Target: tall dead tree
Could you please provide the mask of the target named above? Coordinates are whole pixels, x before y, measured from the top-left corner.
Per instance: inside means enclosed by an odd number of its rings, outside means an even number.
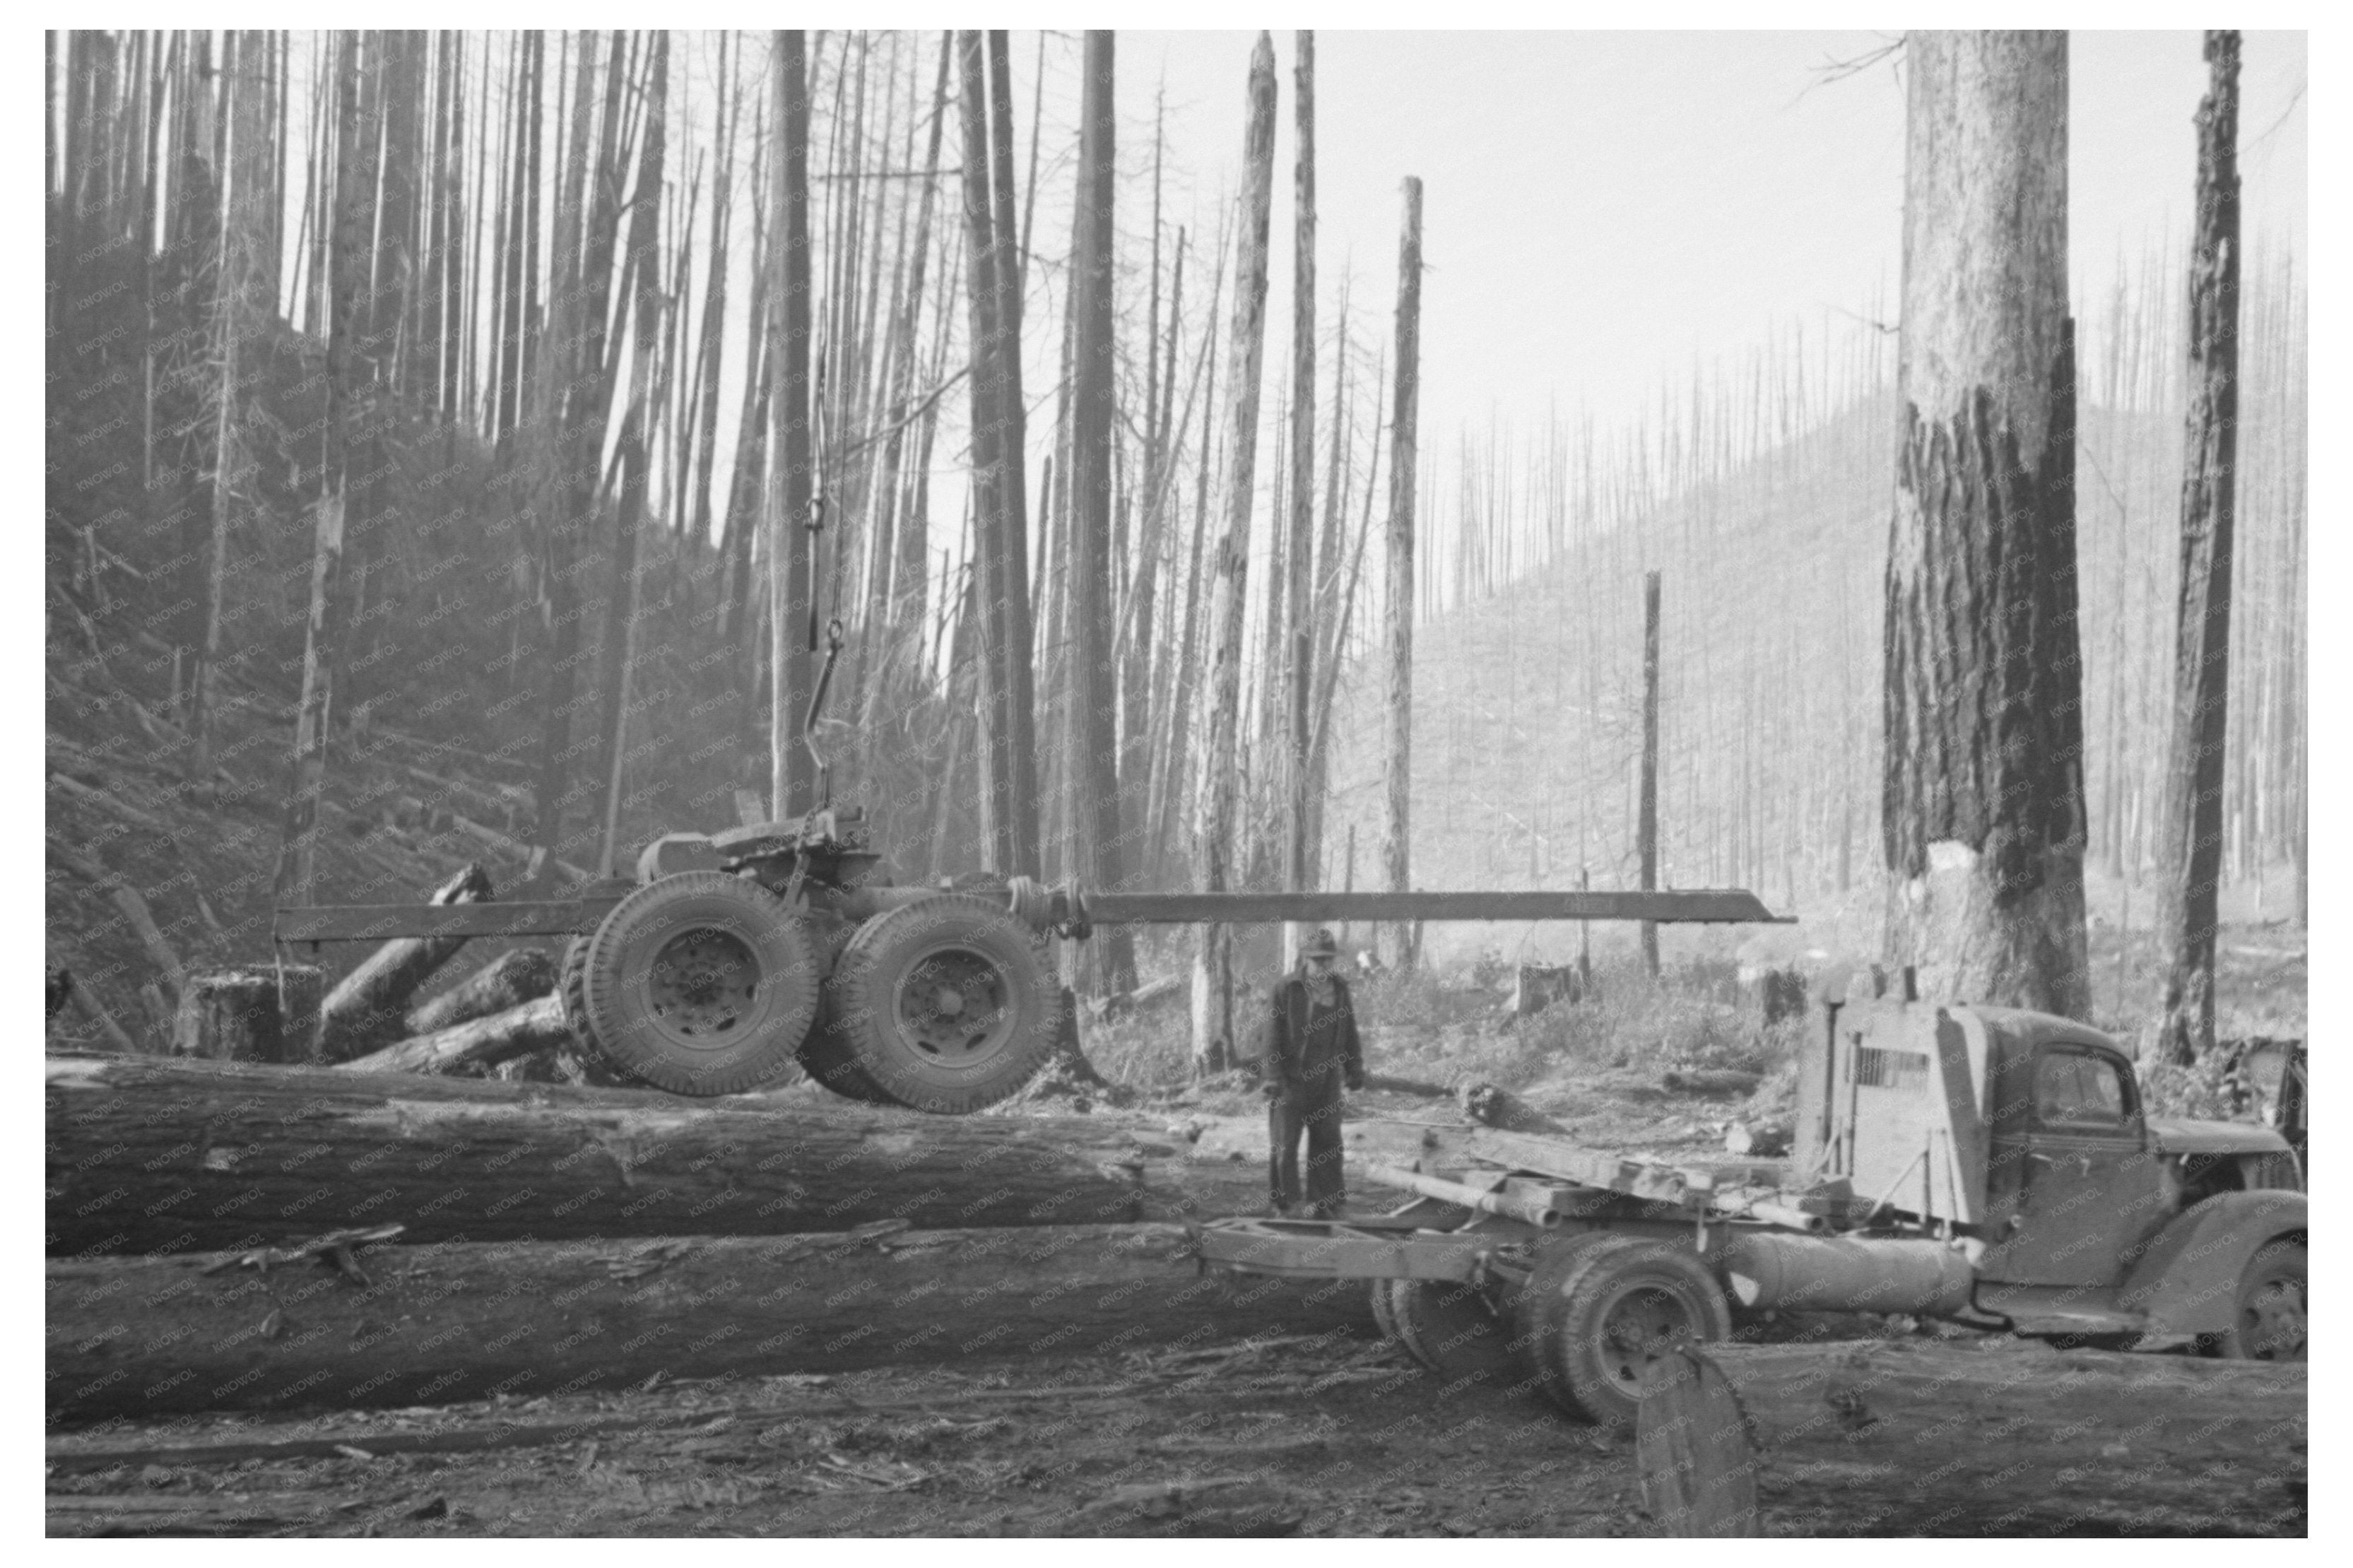
[[[1238,242],[1235,300],[1230,340],[1229,465],[1226,527],[1217,548],[1215,589],[1210,606],[1208,706],[1196,798],[1196,851],[1202,890],[1223,891],[1232,884],[1244,611],[1264,335],[1277,88],[1271,36],[1261,31],[1252,56],[1249,79],[1241,219]],[[1220,1071],[1233,1043],[1230,928],[1211,923],[1198,928],[1191,991],[1192,1049],[1197,1071]]]
[[[1661,659],[1661,573],[1653,570],[1645,573],[1642,718],[1642,734],[1637,829],[1641,887],[1645,891],[1657,889],[1659,870],[1659,695]],[[1657,922],[1644,921],[1639,928],[1644,972],[1654,981],[1660,973]]]
[[[781,151],[772,166],[770,367],[773,459],[766,534],[769,552],[771,690],[770,719],[770,811],[779,820],[813,805],[813,766],[798,738],[814,674],[803,622],[815,600],[810,548],[799,535],[819,521],[810,516],[813,484],[810,430],[811,266],[807,214],[809,115],[806,34],[797,29],[775,34],[774,119]]]
[[[959,105],[963,143],[962,171],[971,365],[969,379],[976,595],[982,647],[978,662],[983,721],[978,729],[984,784],[981,801],[988,867],[1003,873],[1030,870],[1035,858],[1023,856],[1018,826],[1023,808],[1014,798],[1014,699],[1010,684],[1011,597],[1017,591],[1008,542],[1009,470],[1005,449],[1013,434],[1007,421],[1006,339],[998,233],[990,192],[990,144],[985,46],[981,33],[965,29],[958,34]],[[1028,809],[1034,821],[1034,793]]]
[[[213,728],[211,693],[220,653],[231,514],[243,460],[238,392],[240,353],[271,302],[259,297],[267,206],[262,149],[269,134],[263,72],[266,36],[256,30],[231,35],[223,79],[221,112],[227,125],[229,152],[222,171],[227,179],[213,313],[213,342],[219,366],[214,423],[210,531],[206,555],[202,626],[190,686],[188,778],[200,786],[211,775]]]
[[[2074,379],[2067,289],[2067,41],[2063,32],[1915,32],[1910,35],[1899,400],[1903,430],[1885,584],[1883,853],[1890,876],[1889,959],[1915,969],[1923,997],[2019,1005],[2081,1018],[2088,1012],[2083,868],[2084,836],[2074,543]]]
[[[1118,682],[1112,655],[1110,594],[1112,572],[1112,439],[1116,344],[1113,336],[1115,145],[1113,32],[1092,29],[1085,35],[1073,276],[1075,331],[1071,521],[1074,567],[1072,672],[1076,679],[1078,761],[1085,799],[1069,803],[1066,872],[1092,889],[1115,889],[1124,883],[1115,707]],[[1131,990],[1134,980],[1132,943],[1125,927],[1109,928],[1095,980],[1108,992]]]
[[[2211,85],[2197,111],[2198,155],[2195,231],[2189,284],[2189,390],[2180,503],[2180,559],[2170,741],[2167,754],[2158,931],[2167,955],[2161,1001],[2163,1048],[2175,1060],[2189,1062],[2214,1046],[2217,898],[2221,868],[2239,403],[2240,192],[2236,159],[2240,34],[2211,29],[2204,39]]]
[[[1039,864],[1039,784],[1037,773],[1032,660],[1034,645],[1027,537],[1026,417],[1021,365],[1025,261],[1016,226],[1008,33],[991,29],[987,36],[990,94],[992,201],[997,296],[997,385],[999,403],[999,548],[1002,552],[1005,634],[1001,646],[1006,705],[1005,757],[1009,786],[1009,868],[1032,872]]]
[[[1296,150],[1294,179],[1294,258],[1288,551],[1282,668],[1287,729],[1281,774],[1284,784],[1284,887],[1302,891],[1313,885],[1309,855],[1309,761],[1313,727],[1314,547],[1315,193],[1314,94],[1314,32],[1301,29],[1296,35],[1294,89]],[[1297,931],[1293,928],[1284,945],[1286,958],[1295,955]]]
[[[341,648],[341,569],[346,511],[348,448],[360,374],[355,360],[364,325],[372,194],[366,187],[360,127],[362,70],[360,34],[345,31],[337,35],[334,91],[335,179],[329,259],[329,321],[320,489],[314,510],[313,562],[301,686],[298,703],[293,779],[283,820],[275,898],[282,904],[307,904],[311,895],[319,806],[323,789],[325,750]]]
[[[1390,890],[1404,891],[1410,887],[1410,771],[1413,623],[1416,606],[1415,545],[1419,342],[1421,273],[1421,181],[1409,175],[1403,182],[1403,216],[1398,258],[1398,291],[1395,327],[1396,364],[1392,411],[1387,579],[1388,667],[1386,718],[1386,811],[1382,858]],[[1417,945],[1415,928],[1400,925],[1393,937],[1394,963],[1400,969],[1412,965]]]
[[[646,105],[625,270],[634,283],[630,404],[621,439],[620,501],[615,532],[615,563],[601,653],[604,742],[599,776],[604,787],[600,840],[600,875],[613,876],[619,841],[619,815],[626,773],[628,691],[632,679],[639,595],[639,533],[647,509],[648,468],[660,405],[653,382],[664,308],[659,263],[659,203],[665,165],[669,32],[656,29],[651,35],[651,56],[642,89]]]

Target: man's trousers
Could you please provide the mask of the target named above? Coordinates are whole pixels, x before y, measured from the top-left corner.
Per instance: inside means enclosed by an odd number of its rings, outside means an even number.
[[[1343,1164],[1342,1101],[1336,1097],[1322,1104],[1288,1097],[1270,1101],[1270,1181],[1271,1203],[1281,1212],[1297,1212],[1303,1196],[1299,1146],[1303,1134],[1305,1141],[1304,1198],[1308,1215],[1331,1218],[1339,1213],[1345,1194]]]

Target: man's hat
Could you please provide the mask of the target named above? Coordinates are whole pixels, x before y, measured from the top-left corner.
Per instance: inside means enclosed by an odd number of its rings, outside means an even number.
[[[1299,950],[1302,958],[1324,957],[1337,957],[1340,946],[1329,928],[1318,928],[1303,940]]]

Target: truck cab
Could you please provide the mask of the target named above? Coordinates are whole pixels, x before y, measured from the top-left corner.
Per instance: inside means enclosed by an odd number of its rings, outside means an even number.
[[[2263,1126],[2149,1116],[2130,1054],[2108,1036],[2070,1020],[2022,1010],[1886,1000],[1833,1002],[1801,1059],[1797,1175],[1869,1199],[1869,1215],[1947,1237],[1971,1253],[1977,1279],[1973,1308],[2022,1331],[2105,1342],[2153,1334],[2229,1335],[2248,1328],[2231,1309],[2243,1278],[2266,1247],[2300,1267],[2306,1241],[2302,1172],[2286,1140]],[[2282,1281],[2256,1290],[2264,1344],[2280,1350]],[[2301,1276],[2293,1289],[2301,1345]]]

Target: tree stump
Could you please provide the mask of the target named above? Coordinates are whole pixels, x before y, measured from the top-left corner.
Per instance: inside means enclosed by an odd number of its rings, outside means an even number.
[[[312,965],[289,965],[285,973],[294,1006],[287,1007],[275,966],[243,966],[190,975],[174,1021],[171,1054],[205,1059],[283,1063],[302,1059],[305,1025],[315,1017],[322,972]]]

